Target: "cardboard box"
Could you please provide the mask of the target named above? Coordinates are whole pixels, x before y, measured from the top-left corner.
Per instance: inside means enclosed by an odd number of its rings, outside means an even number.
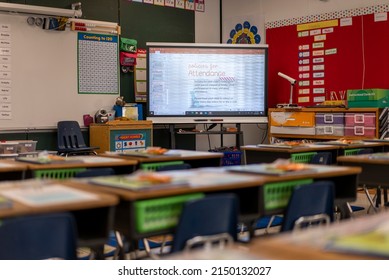
[[[389,89],[358,89],[354,90],[348,90],[347,95],[348,107],[351,108],[367,108],[365,107],[382,108],[389,107]]]

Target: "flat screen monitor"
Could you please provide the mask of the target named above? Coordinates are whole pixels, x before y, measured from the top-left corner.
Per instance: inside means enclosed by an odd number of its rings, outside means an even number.
[[[205,44],[187,43],[147,43],[147,90],[148,94],[147,111],[147,119],[157,123],[215,123],[219,122],[230,123],[262,123],[267,122],[267,81],[268,45]]]

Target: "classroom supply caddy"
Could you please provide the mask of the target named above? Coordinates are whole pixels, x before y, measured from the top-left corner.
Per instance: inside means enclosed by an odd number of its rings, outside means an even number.
[[[87,170],[84,168],[67,168],[65,169],[48,169],[34,170],[33,175],[34,178],[47,179],[68,179],[73,178],[77,173]]]
[[[292,162],[301,163],[310,163],[312,159],[317,153],[318,152],[308,152],[304,153],[297,153],[291,154],[291,160]]]
[[[157,170],[159,167],[171,165],[184,164],[184,161],[170,161],[168,162],[147,163],[142,163],[139,168],[145,171],[157,171]]]
[[[287,206],[290,197],[295,187],[301,185],[311,183],[314,181],[311,179],[304,179],[300,180],[296,180],[281,182],[277,182],[265,184],[261,190],[260,197],[264,198],[259,201],[264,201],[264,205],[259,207],[263,207],[262,212],[265,212],[269,214],[276,213],[283,209]]]
[[[140,201],[135,202],[136,228],[137,233],[144,233],[161,230],[168,229],[174,227],[178,222],[179,216],[181,213],[184,203],[190,200],[197,199],[204,197],[204,193],[195,193],[193,194],[183,195]]]

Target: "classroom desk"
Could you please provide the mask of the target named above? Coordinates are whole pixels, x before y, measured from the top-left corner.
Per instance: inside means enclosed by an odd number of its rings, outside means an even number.
[[[190,184],[185,186],[177,186],[149,191],[132,191],[127,189],[104,186],[93,186],[102,191],[112,193],[120,197],[120,202],[116,209],[115,224],[115,229],[123,233],[128,240],[136,241],[140,238],[148,237],[172,232],[172,228],[147,232],[139,232],[137,229],[137,220],[136,205],[138,201],[144,201],[193,193],[198,193],[209,194],[230,192],[235,193],[238,197],[240,202],[239,217],[240,221],[250,225],[258,218],[265,215],[282,214],[288,201],[283,205],[276,208],[268,209],[264,196],[264,189],[269,183],[286,182],[297,182],[302,179],[323,180],[330,180],[334,181],[336,187],[335,192],[335,201],[339,205],[356,200],[357,177],[360,172],[360,168],[343,167],[335,166],[324,166],[310,165],[311,171],[298,174],[290,174],[281,176],[277,176],[246,174],[225,171],[228,169],[221,167],[192,169],[188,170],[170,171],[164,173],[180,178],[186,178]],[[92,184],[84,181],[87,184]]]
[[[358,149],[371,148],[373,149],[373,152],[383,152],[384,150],[385,144],[380,142],[370,142],[364,141],[360,143],[351,144],[347,145],[341,145],[333,144],[336,145],[338,148],[338,157],[347,155],[347,151]]]
[[[350,156],[342,156],[338,157],[338,164],[344,166],[354,166],[361,167],[362,171],[359,177],[359,183],[362,184],[374,185],[378,186],[379,185],[389,187],[389,177],[387,173],[389,169],[389,153],[379,153],[377,154],[370,154]]]
[[[379,235],[371,236],[373,239],[367,248],[357,248],[363,242],[358,242],[358,245],[351,247],[354,249],[334,249],[329,246],[334,238],[344,237],[350,235],[375,232],[375,230],[386,225],[389,218],[389,212],[382,212],[380,213],[334,223],[327,227],[311,228],[297,232],[283,233],[273,236],[261,236],[252,239],[250,243],[245,246],[248,253],[256,255],[262,259],[299,260],[306,260],[325,259],[329,260],[348,259],[360,259],[364,260],[375,259],[389,259],[389,254],[388,250],[383,254],[372,253],[372,244],[381,248],[387,248],[387,244],[381,239]]]
[[[323,152],[332,152],[332,157],[334,163],[338,154],[338,147],[331,145],[316,145],[298,146],[290,148],[286,148],[278,147],[275,145],[258,146],[256,145],[247,145],[240,148],[244,151],[245,164],[260,163],[269,163],[273,162],[278,159],[290,159],[293,154],[300,153]]]
[[[115,208],[119,201],[118,197],[112,194],[100,192],[95,188],[89,188],[75,182],[65,180],[57,181],[41,180],[29,179],[16,182],[4,182],[0,183],[0,193],[7,190],[12,189],[34,190],[38,192],[42,190],[42,186],[51,185],[46,188],[56,184],[78,190],[82,190],[93,195],[95,199],[73,202],[60,202],[42,205],[30,205],[13,199],[13,204],[11,208],[6,208],[0,209],[0,219],[29,215],[68,211],[74,215],[76,221],[78,232],[78,245],[94,248],[97,252],[101,251],[108,238],[109,232],[112,228]]]
[[[246,164],[257,163],[269,163],[274,161],[280,158],[285,159],[290,159],[292,156],[292,154],[304,153],[319,152],[332,152],[332,159],[333,163],[336,163],[337,157],[345,155],[346,150],[368,148],[373,148],[375,152],[382,152],[384,148],[385,144],[378,142],[365,142],[357,144],[348,145],[328,144],[324,144],[324,141],[323,144],[308,144],[305,146],[298,146],[290,148],[278,147],[275,145],[265,145],[261,146],[253,145],[242,146],[241,148],[244,152],[244,156]]]
[[[0,160],[0,181],[13,180],[18,180],[23,179],[25,178],[25,174],[27,170],[27,164],[20,162],[16,162],[12,159],[3,159],[5,160]]]
[[[76,156],[68,157],[62,162],[56,163],[58,162],[44,164],[31,162],[22,162],[26,164],[28,170],[25,178],[33,178],[33,172],[37,170],[49,170],[60,169],[83,168],[89,168],[110,167],[114,169],[116,174],[127,174],[132,173],[135,169],[135,167],[138,162],[135,160],[124,158],[119,159],[100,156],[87,155],[89,156]]]
[[[172,161],[183,161],[186,163],[190,164],[192,168],[221,166],[222,158],[224,155],[223,153],[211,152],[198,151],[186,150],[174,149],[170,149],[166,154],[162,155],[147,155],[140,153],[123,153],[107,152],[103,155],[108,157],[123,158],[130,160],[134,160],[138,161],[137,169],[141,168],[142,164],[157,163]]]

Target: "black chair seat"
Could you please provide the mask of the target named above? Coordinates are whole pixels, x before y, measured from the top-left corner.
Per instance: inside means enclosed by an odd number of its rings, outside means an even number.
[[[82,134],[81,129],[77,121],[59,121],[57,124],[57,148],[58,154],[68,156],[68,155],[83,154],[97,154],[95,150],[100,148],[98,147],[93,147],[87,146],[84,139]]]

